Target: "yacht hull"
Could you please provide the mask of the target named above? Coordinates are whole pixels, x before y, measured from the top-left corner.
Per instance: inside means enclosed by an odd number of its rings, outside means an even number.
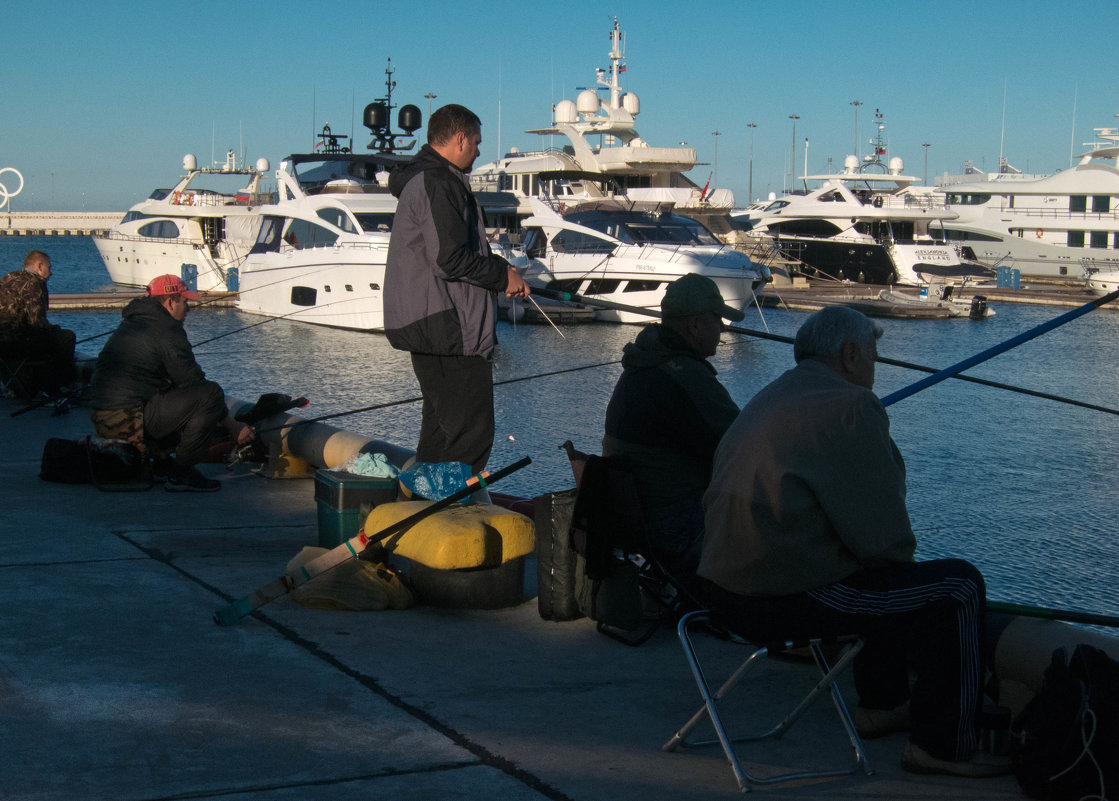
[[[241,274],[237,308],[244,312],[332,327],[366,331],[382,331],[384,326],[382,289],[388,248],[384,247],[353,247],[315,248],[268,255],[266,259],[254,254],[247,259]]]

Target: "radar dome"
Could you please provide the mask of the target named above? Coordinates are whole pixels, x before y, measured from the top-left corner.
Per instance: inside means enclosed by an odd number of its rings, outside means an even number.
[[[422,126],[422,114],[419,108],[412,104],[407,104],[402,107],[398,114],[398,125],[409,135]]]
[[[858,156],[853,155],[849,155],[845,157],[844,166],[845,171],[849,172],[853,172],[857,171],[859,164]]]
[[[576,104],[572,101],[565,99],[556,104],[555,109],[555,123],[573,123],[577,122],[577,109]]]
[[[889,170],[891,174],[900,175],[904,167],[903,160],[899,157],[892,157],[889,162]]]
[[[183,167],[184,171],[194,171],[197,167],[197,162],[196,157],[192,154],[186,154],[183,158]]]
[[[380,102],[374,102],[369,104],[364,108],[363,115],[363,125],[375,133],[388,127],[389,123],[389,110],[385,104]]]
[[[622,96],[622,105],[625,110],[633,116],[637,116],[640,112],[640,102],[638,97],[635,93],[627,92]]]
[[[270,164],[267,158],[259,158],[256,162],[256,170],[259,172],[268,172]]]
[[[592,115],[597,113],[600,107],[600,102],[596,92],[592,89],[586,89],[579,94],[577,98],[577,109],[578,113],[583,114]]]

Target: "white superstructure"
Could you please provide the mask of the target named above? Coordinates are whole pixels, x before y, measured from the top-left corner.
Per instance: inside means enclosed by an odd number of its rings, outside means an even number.
[[[521,220],[531,213],[529,198],[540,196],[568,204],[622,195],[630,200],[673,203],[678,212],[709,222],[726,215],[735,205],[732,191],[710,187],[710,176],[702,187],[683,174],[697,165],[696,149],[686,146],[654,147],[639,136],[634,122],[641,110],[638,96],[621,88],[621,74],[626,71],[620,27],[616,18],[611,33],[610,68],[596,70],[597,88],[583,89],[574,101],[565,99],[554,105],[552,125],[526,132],[546,137],[562,137],[563,146],[525,152],[512,150],[499,160],[475,167],[471,176],[471,185],[487,213],[490,223],[508,230],[519,230]]]

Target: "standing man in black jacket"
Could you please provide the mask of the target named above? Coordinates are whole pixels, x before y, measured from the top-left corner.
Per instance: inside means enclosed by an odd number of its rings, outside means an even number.
[[[492,356],[496,342],[497,292],[504,291],[507,297],[526,297],[530,290],[509,262],[491,253],[486,237],[483,211],[470,190],[467,176],[480,152],[481,124],[477,115],[462,106],[453,104],[437,109],[428,122],[428,141],[411,162],[396,169],[390,176],[389,189],[399,200],[388,253],[384,291],[385,332],[392,347],[409,352],[423,398],[422,423],[415,457],[422,462],[463,462],[476,473],[485,467],[493,443],[494,423]]]
[[[148,296],[131,301],[122,312],[122,322],[98,355],[91,390],[92,419],[99,436],[131,440],[145,449],[153,444],[174,450],[174,458],[165,467],[167,473],[165,490],[207,492],[220,490],[220,482],[203,476],[195,466],[205,458],[216,427],[221,424],[240,447],[255,437],[252,428],[230,418],[221,386],[206,379],[194,356],[183,325],[191,301],[201,297],[175,275],[163,275],[152,280],[147,287]]]

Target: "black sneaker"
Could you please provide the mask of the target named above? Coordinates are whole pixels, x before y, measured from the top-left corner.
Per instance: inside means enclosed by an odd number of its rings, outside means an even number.
[[[192,467],[184,474],[174,474],[168,476],[164,486],[166,491],[173,492],[215,492],[221,489],[221,482],[203,476],[197,469]]]

